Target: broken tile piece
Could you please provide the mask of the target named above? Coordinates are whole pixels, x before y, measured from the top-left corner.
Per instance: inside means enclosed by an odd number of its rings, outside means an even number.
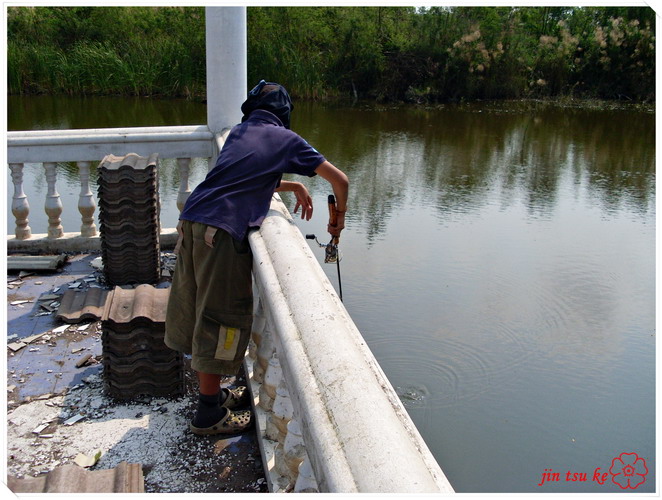
[[[70,325],[66,324],[65,324],[52,330],[53,333],[61,333],[65,331]]]
[[[35,428],[35,429],[31,432],[35,434],[39,434],[49,425],[48,423],[44,423]]]
[[[19,341],[18,342],[14,342],[7,345],[8,348],[14,352],[15,352],[25,347],[27,344],[23,342]]]
[[[40,296],[38,300],[41,301],[50,301],[60,299],[60,295],[54,294],[47,294]]]
[[[84,418],[84,416],[80,414],[76,414],[78,415],[75,415],[64,422],[64,425],[72,425],[77,422]]]
[[[48,332],[44,332],[37,334],[21,339],[21,341],[27,344],[32,343],[33,341],[38,339],[45,335]]]
[[[102,452],[101,450],[96,450],[92,456],[88,456],[80,453],[75,457],[74,462],[81,467],[90,467],[96,464],[99,459],[100,459]]]

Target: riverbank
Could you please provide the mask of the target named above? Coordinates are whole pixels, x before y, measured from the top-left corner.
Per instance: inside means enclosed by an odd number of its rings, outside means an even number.
[[[348,7],[247,7],[248,86],[264,78],[284,84],[295,98],[322,99],[341,96],[389,101],[484,99],[574,95],[638,101],[655,101],[655,13],[651,8],[621,7],[487,7]],[[176,96],[195,99],[204,97],[206,85],[205,10],[201,7],[9,7],[8,12],[8,90],[13,93],[52,92],[92,95]]]

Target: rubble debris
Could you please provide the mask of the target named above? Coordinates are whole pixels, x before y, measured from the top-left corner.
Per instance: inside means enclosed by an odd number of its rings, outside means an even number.
[[[15,306],[19,306],[27,303],[31,303],[33,301],[31,300],[24,299],[20,300],[17,300],[10,302],[10,305]]]
[[[81,358],[76,364],[76,368],[80,368],[87,364],[90,359],[91,357],[92,359],[92,354],[87,354]]]

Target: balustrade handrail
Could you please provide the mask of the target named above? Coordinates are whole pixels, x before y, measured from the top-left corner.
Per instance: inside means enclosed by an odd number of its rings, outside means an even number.
[[[159,143],[159,155],[163,158],[190,157],[199,157],[208,158],[214,155],[214,135],[205,124],[191,126],[143,127],[25,131],[13,131],[7,133],[7,151],[8,163],[57,162],[101,160],[106,154],[122,155],[132,152],[145,156],[154,153],[154,144]]]
[[[291,399],[296,419],[300,423],[307,451],[320,491],[333,492],[438,492],[451,493],[453,489],[414,425],[396,394],[293,221],[287,209],[276,194],[268,215],[259,230],[251,233],[249,239],[254,256],[253,273],[268,323],[273,326],[277,354]]]

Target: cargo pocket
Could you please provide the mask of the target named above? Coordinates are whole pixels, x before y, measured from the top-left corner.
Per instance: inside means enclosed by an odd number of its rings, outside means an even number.
[[[233,327],[228,327],[221,325],[219,332],[219,338],[215,354],[215,359],[224,360],[229,360],[231,361],[235,359],[239,345],[239,341],[241,337],[241,329]]]
[[[204,311],[203,317],[208,326],[214,329],[217,334],[217,339],[213,358],[218,360],[229,361],[235,361],[242,360],[245,353],[250,335],[250,327],[252,320],[252,315],[224,315],[212,312]]]

